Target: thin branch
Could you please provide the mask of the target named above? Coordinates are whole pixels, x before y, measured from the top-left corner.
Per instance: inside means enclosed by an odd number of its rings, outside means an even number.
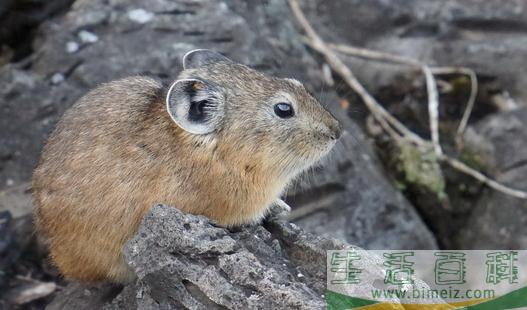
[[[429,67],[425,66],[422,66],[422,70],[425,76],[426,80],[427,89],[428,97],[428,108],[430,128],[432,141],[436,155],[438,158],[442,156],[443,152],[441,148],[440,142],[439,127],[439,101],[438,96],[437,85],[434,77]]]
[[[436,68],[431,68],[432,72],[437,75],[448,74],[462,74],[466,75],[470,78],[471,82],[471,90],[469,98],[461,120],[457,129],[456,138],[457,143],[460,144],[462,140],[463,135],[465,131],[472,112],[474,107],[478,91],[478,85],[477,76],[474,71],[468,68],[458,67],[438,67]]]
[[[511,196],[523,199],[527,199],[527,192],[511,188],[504,185],[486,176],[480,172],[470,167],[464,163],[454,158],[453,158],[444,155],[443,160],[446,162],[452,167],[459,171],[471,176],[485,184],[490,187],[498,191]]]
[[[395,63],[412,66],[419,68],[423,65],[422,63],[413,59],[391,54],[383,52],[375,51],[371,50],[347,45],[335,44],[329,43],[328,47],[336,51],[354,56],[355,57],[380,61],[382,62]]]
[[[438,107],[439,102],[438,98],[436,82],[433,74],[461,74],[468,75],[471,81],[471,91],[469,99],[457,130],[456,141],[460,144],[474,106],[478,89],[477,77],[474,71],[468,68],[460,67],[429,67],[425,64],[419,61],[413,59],[387,53],[347,45],[337,44],[328,44],[329,48],[339,52],[360,58],[374,60],[384,62],[400,64],[420,68],[424,73],[426,80],[428,95],[428,102],[429,112],[431,116],[430,123],[431,134],[434,145],[434,149],[437,155],[442,155],[442,150],[439,142],[438,123],[438,116],[435,111]]]
[[[464,132],[474,105],[477,93],[477,79],[474,71],[467,68],[457,67],[440,67],[432,68],[421,62],[413,59],[387,53],[360,48],[346,45],[336,44],[328,44],[329,48],[339,52],[347,54],[355,57],[405,65],[420,68],[425,75],[428,95],[428,107],[430,118],[430,130],[435,153],[438,157],[443,154],[440,143],[439,126],[439,112],[438,114],[439,101],[436,81],[433,74],[452,74],[456,73],[469,75],[471,82],[471,93],[464,113],[457,131],[456,140],[460,144]]]

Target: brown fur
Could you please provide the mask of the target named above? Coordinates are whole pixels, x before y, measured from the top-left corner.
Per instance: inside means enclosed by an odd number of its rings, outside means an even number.
[[[164,86],[150,78],[134,77],[105,84],[84,96],[65,114],[50,137],[33,178],[34,198],[36,205],[35,218],[38,230],[48,239],[52,259],[65,276],[85,281],[101,281],[126,282],[134,278],[120,254],[125,242],[132,237],[145,213],[155,204],[160,202],[176,206],[184,212],[205,215],[221,224],[229,226],[253,222],[261,218],[286,185],[294,176],[317,160],[331,148],[325,131],[339,125],[299,84],[268,77],[241,65],[219,64],[202,70],[185,70],[179,78],[198,75],[213,81],[226,89],[228,103],[224,125],[213,134],[201,136],[189,134],[177,126],[167,113],[164,101]],[[261,112],[263,103],[279,90],[290,94],[302,108],[305,119],[300,119],[291,129],[277,120],[276,125],[270,124],[268,112]]]

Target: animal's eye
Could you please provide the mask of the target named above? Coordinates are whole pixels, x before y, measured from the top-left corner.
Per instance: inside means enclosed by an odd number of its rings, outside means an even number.
[[[281,118],[289,118],[293,116],[294,116],[294,112],[293,107],[288,103],[282,102],[274,105],[274,110],[275,114]]]

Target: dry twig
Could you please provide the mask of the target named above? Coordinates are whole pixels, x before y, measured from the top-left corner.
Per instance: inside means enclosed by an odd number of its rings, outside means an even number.
[[[442,158],[452,167],[459,171],[471,176],[490,187],[498,191],[511,196],[523,199],[527,199],[527,192],[511,188],[496,181],[486,176],[480,172],[468,166],[464,163],[454,158],[453,158],[447,156]]]
[[[478,86],[477,77],[474,71],[468,68],[460,67],[439,67],[431,69],[433,74],[439,75],[446,74],[462,74],[466,75],[470,78],[471,84],[471,90],[469,98],[461,120],[457,130],[456,137],[456,141],[459,145],[461,144],[463,135],[465,131],[471,114],[475,103],[478,91]]]
[[[38,299],[46,297],[52,294],[57,289],[57,285],[53,282],[41,282],[37,281],[17,288],[13,289],[7,293],[7,300],[12,303],[16,305],[23,305],[31,302]]]
[[[471,114],[474,106],[478,90],[478,86],[477,77],[474,71],[468,68],[460,67],[430,67],[423,63],[413,59],[387,53],[360,48],[346,45],[329,43],[328,47],[338,52],[350,55],[354,57],[391,63],[406,65],[418,68],[424,73],[426,79],[428,95],[428,104],[431,117],[430,124],[431,133],[435,151],[439,155],[442,153],[439,141],[438,129],[436,125],[436,121],[434,117],[437,113],[434,112],[438,106],[437,86],[433,75],[454,74],[460,74],[469,76],[471,83],[471,88],[470,95],[456,134],[456,141],[458,145],[462,145],[462,139]]]
[[[351,55],[355,57],[379,61],[384,62],[400,64],[412,66],[419,68],[422,67],[422,63],[413,59],[391,54],[352,46],[346,45],[336,44],[332,44],[330,43],[326,45],[332,49],[339,52]]]
[[[428,97],[428,108],[430,127],[431,135],[435,153],[439,159],[443,154],[440,143],[439,126],[439,101],[438,96],[437,85],[432,73],[428,66],[423,65],[422,70],[425,76],[426,80],[427,89]]]
[[[328,47],[338,52],[350,55],[354,57],[391,63],[406,65],[420,69],[425,74],[428,96],[428,104],[430,119],[430,129],[435,152],[438,156],[442,156],[442,152],[439,140],[438,121],[439,115],[437,114],[439,103],[436,81],[433,75],[452,74],[459,74],[468,75],[471,81],[471,90],[469,99],[457,130],[456,139],[458,145],[462,145],[462,138],[474,106],[475,101],[478,89],[477,77],[474,71],[470,69],[461,67],[431,67],[419,61],[413,59],[387,53],[360,48],[339,44],[327,44]]]
[[[471,69],[454,67],[442,67],[432,68],[416,60],[380,52],[349,46],[330,44],[326,44],[313,29],[307,20],[296,0],[289,0],[290,7],[297,21],[303,29],[307,37],[306,42],[315,50],[323,55],[328,64],[362,99],[374,117],[388,134],[398,142],[410,142],[422,146],[433,145],[437,160],[446,162],[454,169],[471,176],[492,188],[508,195],[527,200],[527,192],[510,188],[488,177],[458,160],[447,155],[442,152],[439,139],[438,121],[439,115],[438,110],[439,104],[437,86],[433,74],[467,74],[471,80],[471,93],[468,103],[457,131],[457,138],[461,137],[466,127],[475,102],[477,91],[477,81],[475,73]],[[424,72],[427,83],[428,103],[432,141],[425,140],[411,131],[388,112],[365,88],[346,65],[340,59],[333,50],[358,57],[402,64],[418,67]]]

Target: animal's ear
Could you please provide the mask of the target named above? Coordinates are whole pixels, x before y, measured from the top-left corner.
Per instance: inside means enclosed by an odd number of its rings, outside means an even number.
[[[215,86],[205,81],[194,79],[182,79],[174,82],[169,90],[166,98],[167,110],[171,117],[177,125],[186,131],[193,134],[207,134],[212,132],[218,128],[224,116],[224,97],[221,91]]]
[[[210,50],[204,49],[197,49],[187,52],[183,57],[183,65],[184,69],[198,68],[202,66],[214,63],[221,61],[226,62],[232,62],[231,60],[224,56],[219,53]]]

